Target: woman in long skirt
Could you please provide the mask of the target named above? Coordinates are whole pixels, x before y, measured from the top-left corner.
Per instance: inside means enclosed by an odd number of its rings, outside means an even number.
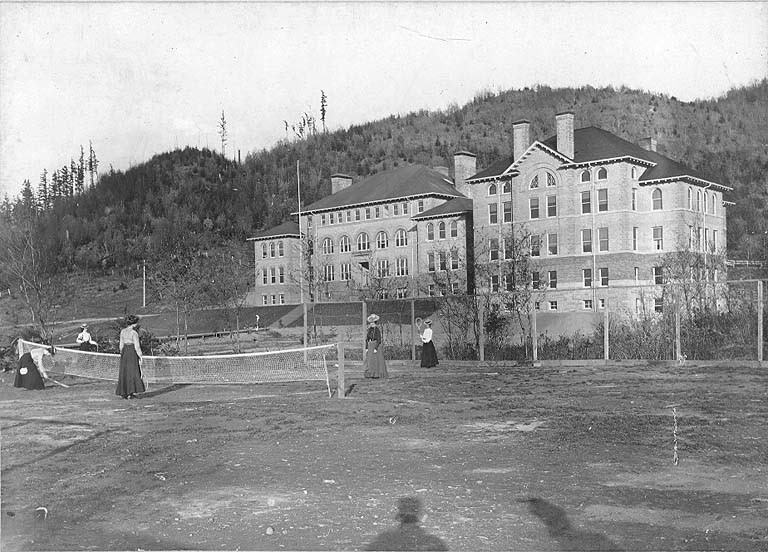
[[[381,330],[377,323],[380,317],[376,314],[372,314],[366,319],[369,325],[366,336],[365,369],[364,376],[367,378],[388,378],[388,373],[382,347],[382,335]]]
[[[438,361],[435,347],[432,340],[433,333],[431,327],[432,323],[431,320],[427,320],[423,323],[427,326],[421,336],[423,344],[421,358],[421,367],[430,368],[438,365]]]
[[[124,321],[129,325],[120,332],[120,362],[119,375],[116,390],[116,394],[126,399],[134,399],[136,393],[141,393],[145,392],[145,388],[144,383],[141,378],[141,371],[140,367],[142,358],[142,353],[137,329],[139,320],[137,316],[133,315],[128,315]]]
[[[36,348],[31,351],[24,353],[19,359],[13,387],[24,388],[31,390],[41,390],[45,389],[44,380],[48,378],[43,363],[43,357],[52,354],[48,351],[41,348]]]

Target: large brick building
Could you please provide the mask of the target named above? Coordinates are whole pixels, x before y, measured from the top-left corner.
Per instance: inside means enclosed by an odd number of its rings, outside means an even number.
[[[446,169],[411,165],[380,173],[353,184],[347,175],[332,176],[332,194],[306,208],[288,234],[284,225],[253,238],[256,245],[256,295],[269,304],[276,293],[287,302],[298,302],[302,295],[298,282],[304,282],[303,299],[316,301],[354,299],[369,295],[398,298],[482,290],[493,292],[510,285],[500,268],[498,275],[479,277],[475,267],[502,265],[505,259],[505,241],[524,233],[533,269],[536,307],[545,310],[597,310],[610,303],[633,311],[648,292],[659,309],[660,294],[654,298],[653,286],[662,282],[662,258],[667,254],[687,249],[709,256],[725,249],[726,216],[722,193],[731,189],[657,152],[654,139],[636,145],[596,127],[574,128],[574,113],[567,112],[556,115],[556,135],[540,141],[532,139],[529,121],[513,123],[513,154],[478,172],[474,155],[468,152],[455,153],[453,180]],[[297,245],[305,252],[303,272],[297,277],[272,278],[275,257],[270,256],[270,244],[279,238]],[[298,257],[293,246],[291,264],[285,259],[285,270],[296,271]],[[719,281],[726,276],[713,271],[705,276]]]

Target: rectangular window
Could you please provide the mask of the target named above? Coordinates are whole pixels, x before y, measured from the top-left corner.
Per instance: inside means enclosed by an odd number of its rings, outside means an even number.
[[[420,199],[417,204],[417,212],[420,213],[424,211],[424,200]]]
[[[538,219],[539,217],[539,199],[537,198],[530,198],[530,218],[533,219]]]
[[[553,195],[549,195],[551,196],[547,196],[547,217],[553,217],[557,216],[557,197]]]
[[[453,251],[451,254],[451,269],[454,270],[458,270],[459,268],[459,256],[458,251]]]
[[[276,284],[277,282],[277,275],[275,267],[271,267],[273,268],[270,268],[270,280],[272,284]]]
[[[333,281],[335,278],[335,272],[334,268],[336,268],[332,265],[325,265],[324,268],[324,280],[327,281]]]
[[[550,289],[556,289],[557,287],[557,271],[549,271],[548,274],[548,285]]]
[[[346,213],[346,222],[348,223],[352,221],[352,212],[351,210],[347,210]]]
[[[530,256],[535,257],[539,257],[540,255],[541,239],[539,235],[530,235]]]
[[[654,301],[654,311],[657,313],[662,313],[663,311],[663,298],[655,298]]]
[[[397,259],[396,272],[397,276],[407,276],[409,272],[408,269],[408,258],[402,257]]]
[[[374,217],[376,218],[380,218],[381,216],[381,208],[378,206],[377,205],[374,209]]]
[[[498,222],[497,203],[492,203],[494,204],[489,204],[489,224],[497,224]]]
[[[409,212],[409,204],[406,202],[402,204],[402,211],[403,215],[407,215]]]
[[[433,252],[429,252],[431,253],[428,253],[428,271],[430,272],[434,272],[435,270],[435,256]]]
[[[514,252],[513,248],[514,244],[514,238],[508,238],[510,239],[505,238],[503,241],[504,259],[510,260],[514,258]]]
[[[598,307],[601,309],[605,309],[606,304],[604,298],[600,298],[598,301]]]
[[[262,304],[264,305],[268,305],[268,296],[266,295],[262,295]]]
[[[633,235],[632,233],[633,239],[633,251],[637,251],[638,249],[638,231],[639,231],[638,227],[633,227]]]
[[[398,288],[396,291],[396,297],[399,299],[404,299],[408,297],[408,288]]]
[[[455,295],[458,294],[459,294],[459,283],[457,282],[451,282],[451,293]]]
[[[609,275],[608,268],[606,267],[600,267],[599,270],[600,286],[607,287],[609,284]]]
[[[536,301],[534,304],[535,310],[540,310],[540,302]]]
[[[428,287],[428,294],[430,297],[434,297],[436,295],[435,292],[435,285],[433,284],[429,284]]]
[[[365,220],[367,220],[371,219],[371,208],[367,207],[365,209]]]
[[[399,206],[398,204],[394,204],[393,207],[393,216],[399,216]]]
[[[586,214],[591,213],[591,195],[590,191],[582,191],[581,196],[582,214]]]
[[[632,189],[631,196],[631,209],[634,211],[638,210],[637,209],[637,189]]]
[[[538,271],[532,271],[531,276],[531,283],[532,289],[536,289],[536,290],[540,289],[540,276]]]
[[[602,227],[598,229],[599,251],[609,251],[609,244],[608,227]]]
[[[608,211],[608,189],[605,188],[597,190],[598,194],[598,211],[601,212]]]
[[[361,213],[360,209],[355,209],[355,221],[360,221],[361,219]]]
[[[269,275],[267,270],[263,268],[262,273],[262,277],[263,285],[267,285],[269,282]]]
[[[591,299],[587,299],[583,300],[583,309],[588,310],[592,310],[593,306],[593,303]]]
[[[551,233],[547,235],[548,249],[548,255],[558,255],[558,237],[556,233]]]
[[[557,301],[550,301],[549,304],[549,309],[554,311],[558,310],[558,305]]]
[[[443,271],[447,270],[447,256],[446,252],[442,251],[438,253],[439,266],[439,270]]]
[[[703,231],[701,227],[697,227],[697,248],[699,251],[703,251],[704,246],[703,235]]]
[[[512,223],[512,201],[504,201],[503,204],[503,223]]]
[[[321,226],[326,224],[326,216],[325,214],[321,214]]]
[[[284,267],[279,267],[278,273],[279,277],[279,283],[281,283],[281,284],[285,282],[285,271]]]
[[[281,304],[285,304],[285,295],[282,293],[280,293],[279,296],[279,303]]]
[[[663,227],[653,227],[653,234],[654,248],[657,250],[663,250]]]
[[[504,282],[503,280],[505,290],[509,292],[514,291],[514,286],[515,284],[513,274],[505,274],[503,278]]]
[[[377,265],[377,269],[378,277],[389,277],[389,263],[388,259],[379,259]]]
[[[638,283],[640,278],[640,271],[639,267],[634,267],[634,279],[635,283]]]
[[[494,261],[499,260],[499,242],[497,238],[493,238],[489,240],[489,260]]]
[[[583,286],[587,288],[591,288],[592,286],[592,270],[593,269],[589,268],[588,269],[584,269],[582,270],[583,276]]]
[[[271,295],[271,304],[273,305],[277,304],[276,299],[276,295]]]
[[[581,232],[582,248],[582,252],[587,253],[592,252],[592,233],[591,229],[582,229]]]
[[[654,283],[658,285],[659,285],[664,283],[663,274],[663,267],[659,266],[655,266],[653,267],[653,271]]]
[[[497,275],[492,275],[491,278],[491,291],[495,293],[499,292],[499,276]]]
[[[342,263],[341,265],[340,278],[343,281],[347,281],[351,280],[351,267],[350,263]]]
[[[329,216],[329,225],[331,225],[335,224],[335,213],[331,212],[328,216]]]
[[[710,251],[714,254],[717,250],[717,230],[712,229],[712,234],[711,247]]]

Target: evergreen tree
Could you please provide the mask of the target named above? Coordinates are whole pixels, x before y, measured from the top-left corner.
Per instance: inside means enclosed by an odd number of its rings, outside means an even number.
[[[38,204],[43,211],[50,209],[50,203],[48,186],[48,182],[47,169],[44,169],[40,177],[40,182],[38,188]]]

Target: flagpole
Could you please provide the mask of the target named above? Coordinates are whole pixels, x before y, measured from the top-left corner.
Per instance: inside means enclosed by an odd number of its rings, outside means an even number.
[[[303,267],[303,254],[304,256],[303,237],[301,223],[301,202],[300,179],[300,166],[299,168],[300,161],[297,159],[296,165],[297,169],[297,187],[298,209],[299,232],[300,240],[300,256],[299,260],[300,270],[299,276],[300,296],[300,300],[302,304],[304,303],[303,280],[304,280]]]

